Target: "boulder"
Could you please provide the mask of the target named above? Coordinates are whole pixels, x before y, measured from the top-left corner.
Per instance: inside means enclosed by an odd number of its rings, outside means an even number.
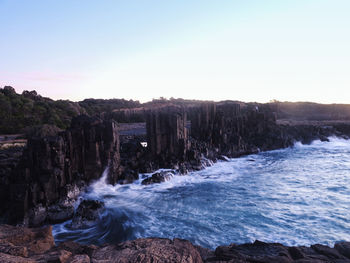
[[[346,257],[350,259],[350,242],[338,242],[340,243],[336,243],[334,247],[339,253]]]
[[[34,263],[35,262],[62,262],[66,263],[71,262],[81,263],[96,262],[157,262],[180,262],[199,263],[203,262],[200,254],[196,247],[192,245],[189,241],[179,239],[147,238],[129,241],[115,245],[106,245],[101,247],[82,245],[72,242],[66,242],[62,243],[58,246],[54,245],[51,229],[51,227],[40,229],[31,229],[4,225],[0,225],[0,262]]]
[[[174,239],[174,240],[159,238],[144,238],[132,241],[128,241],[117,245],[108,245],[95,250],[92,255],[92,261],[97,263],[102,262],[120,263],[129,262],[157,263],[170,262],[202,263],[203,261],[199,252],[189,241],[180,239]]]
[[[147,178],[142,181],[142,185],[147,185],[151,184],[164,182],[169,180],[175,175],[171,172],[166,172],[162,171],[162,172],[152,174],[152,176]]]
[[[48,208],[48,212],[47,217],[48,217],[48,221],[54,224],[60,223],[72,218],[72,217],[74,213],[74,208],[73,204],[68,205],[58,204],[59,205],[54,205]]]
[[[79,205],[72,219],[72,221],[70,225],[70,228],[75,229],[88,227],[94,224],[100,217],[100,216],[104,210],[105,207],[103,202],[96,200],[83,200]]]
[[[5,253],[15,256],[26,257],[32,254],[41,254],[45,253],[55,246],[54,239],[52,235],[52,226],[48,227],[32,229],[27,228],[23,227],[18,227],[7,225],[0,225],[0,245],[1,243],[0,252]]]
[[[259,262],[263,263],[282,262],[321,262],[325,263],[328,262],[344,262],[342,263],[350,262],[350,257],[346,257],[350,251],[350,247],[345,241],[336,247],[341,251],[337,251],[337,249],[322,245],[317,244],[310,247],[289,247],[276,243],[267,243],[259,241],[253,242],[255,243],[238,245],[232,244],[228,246],[221,246],[215,249],[215,255],[207,259],[208,262]]]
[[[345,257],[335,249],[324,245],[319,244],[315,244],[310,247],[318,253],[324,255],[329,258],[332,259],[346,259],[346,257]]]
[[[267,243],[259,241],[252,243],[238,245],[234,244],[226,246],[220,246],[214,251],[198,246],[194,246],[191,242],[182,239],[150,238],[142,238],[117,244],[106,244],[100,247],[92,245],[84,245],[73,242],[64,242],[55,247],[51,227],[39,228],[31,229],[23,227],[18,227],[6,225],[0,225],[0,262],[76,262],[85,263],[92,262],[99,263],[110,262],[114,263],[135,262],[143,262],[148,263],[155,262],[179,262],[188,263],[215,262],[219,263],[229,262],[246,263],[250,262],[269,263],[287,263],[291,262],[300,263],[320,263],[333,262],[350,263],[350,243],[346,242],[337,243],[334,248],[317,244],[310,247],[298,246],[300,247],[290,247],[277,243]],[[85,208],[89,207],[94,210],[102,205],[97,202],[91,201],[86,201]]]

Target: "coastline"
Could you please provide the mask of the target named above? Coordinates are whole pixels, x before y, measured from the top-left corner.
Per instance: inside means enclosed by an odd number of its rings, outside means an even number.
[[[150,173],[151,177],[144,179],[145,184],[160,183],[174,176],[155,172],[161,167],[173,169],[180,174],[185,174],[203,169],[212,162],[241,156],[269,150],[283,149],[291,146],[297,141],[308,144],[317,139],[327,141],[327,137],[333,135],[348,139],[348,125],[342,130],[337,130],[337,126],[277,125],[273,113],[269,111],[258,112],[254,109],[246,109],[241,113],[237,104],[219,105],[216,111],[216,105],[210,103],[191,110],[191,126],[187,128],[186,113],[182,108],[172,106],[153,110],[147,114],[146,134],[120,136],[116,123],[112,120],[83,116],[73,119],[71,127],[65,131],[54,132],[27,139],[28,143],[22,154],[18,156],[16,165],[9,166],[7,175],[8,181],[4,181],[2,194],[5,201],[2,206],[11,216],[9,223],[33,227],[41,226],[65,221],[72,218],[75,212],[75,200],[90,183],[101,178],[104,169],[108,164],[110,168],[106,178],[110,184],[127,184],[137,179],[139,173]],[[262,255],[256,257],[280,257],[280,253],[285,253],[285,262],[293,262],[296,258],[308,260],[314,256],[321,260],[329,260],[329,254],[322,258],[328,248],[322,245],[311,248],[298,247],[299,252],[289,252],[291,248],[280,245],[257,242],[251,245],[245,244],[234,246],[218,247],[214,252],[204,248],[197,247],[201,255],[199,260],[210,262],[226,260],[237,260],[235,262],[251,262],[257,253]],[[139,247],[138,242],[151,247],[153,241],[165,240],[173,246],[175,241],[164,239],[151,240],[146,238],[122,243],[118,247],[100,248],[106,250],[111,249],[112,254],[122,246]],[[339,253],[331,249],[330,255],[336,254],[339,259],[345,259]],[[61,245],[57,247],[50,246],[56,256]],[[146,149],[141,144],[147,136],[148,145]],[[137,249],[133,252],[139,257],[143,252]],[[267,251],[279,251],[277,255],[264,253]],[[167,247],[170,253],[167,257],[175,255],[172,249]],[[70,250],[72,254],[61,252],[74,257],[76,252]],[[248,247],[248,252],[239,252]],[[79,250],[81,245],[73,244]],[[2,251],[10,251],[8,247]],[[25,229],[17,227],[18,231]],[[150,257],[154,256],[151,252]]]
[[[160,184],[146,185],[141,185],[142,177],[131,185],[121,185],[113,186],[105,184],[101,180],[85,195],[83,199],[105,202],[107,211],[102,213],[96,223],[83,231],[71,229],[68,224],[66,229],[63,223],[53,229],[58,242],[69,240],[76,240],[85,244],[92,244],[103,244],[103,242],[122,242],[139,238],[155,237],[170,238],[176,237],[187,239],[200,246],[212,249],[227,242],[233,242],[240,244],[247,242],[252,242],[256,239],[266,242],[277,242],[290,246],[308,246],[317,242],[324,245],[333,246],[336,241],[349,240],[349,236],[340,228],[325,229],[319,220],[313,221],[318,226],[318,230],[312,228],[312,223],[298,220],[294,210],[299,203],[289,202],[296,197],[295,201],[309,199],[303,195],[293,194],[286,196],[286,191],[280,192],[281,188],[277,187],[266,193],[266,185],[274,185],[278,186],[294,179],[301,185],[308,181],[308,176],[300,177],[294,174],[288,175],[280,171],[283,180],[276,179],[273,183],[263,183],[268,178],[273,178],[279,173],[264,176],[264,169],[252,168],[241,170],[244,166],[253,167],[260,167],[274,156],[278,157],[285,166],[291,167],[294,161],[288,162],[282,161],[286,158],[291,158],[291,153],[297,152],[296,156],[300,156],[307,148],[308,153],[325,149],[330,150],[341,145],[343,153],[349,146],[349,141],[330,137],[330,142],[315,141],[310,145],[302,145],[296,144],[295,149],[283,149],[266,152],[225,162],[220,161],[202,171],[184,176],[175,176],[169,180]],[[120,240],[115,230],[105,224],[113,213],[117,212],[115,224],[132,225],[123,229],[125,233],[131,233],[132,237],[124,238],[121,233]],[[218,194],[207,192],[206,188],[219,189],[226,193],[230,183],[232,187],[227,202],[216,210],[212,210],[218,202],[216,198]],[[263,217],[255,219],[260,223],[274,226],[270,233],[263,229],[254,228],[249,218],[262,212]],[[232,210],[242,211],[242,204],[250,204],[254,202],[256,206],[266,207],[261,210],[252,209],[258,212],[240,214]],[[294,231],[283,230],[287,223],[277,224],[281,219],[285,219],[298,229],[298,236],[293,236]],[[222,221],[215,221],[211,219],[224,214],[229,213],[233,215]],[[181,227],[185,224],[199,230],[201,234],[189,229],[182,234]],[[257,186],[266,194],[257,194],[257,198],[251,198],[254,190]],[[284,217],[279,216],[283,207],[290,207],[289,214]],[[244,190],[247,199],[243,200],[236,196]],[[304,212],[302,216],[320,216],[315,209],[316,214]],[[311,177],[311,181],[326,179],[323,177]],[[266,169],[270,171],[279,165],[272,164]],[[308,206],[299,205],[303,211],[314,206]],[[260,198],[273,194],[273,200]],[[334,211],[327,205],[323,211],[328,209],[332,215]],[[209,217],[205,210],[212,211],[213,217]],[[295,190],[298,185],[291,186],[291,192]],[[344,206],[344,202],[338,202],[339,208]],[[225,227],[227,222],[235,230]],[[311,192],[315,191],[313,185],[309,185]],[[233,198],[238,206],[228,200]],[[239,219],[243,217],[247,219],[244,223]],[[318,190],[310,199],[317,197]],[[108,238],[103,238],[98,229]],[[335,176],[334,181],[338,180],[341,176]],[[179,227],[176,226],[176,220],[179,220]],[[243,229],[252,229],[248,233]],[[255,176],[257,184],[253,184]],[[275,201],[282,196],[281,201]],[[170,211],[165,210],[169,205]],[[302,169],[297,169],[297,174]],[[340,214],[344,215],[344,209]],[[124,216],[128,217],[124,222]],[[187,215],[182,216],[181,212]],[[272,212],[271,207],[275,207]],[[182,199],[178,200],[180,195]]]

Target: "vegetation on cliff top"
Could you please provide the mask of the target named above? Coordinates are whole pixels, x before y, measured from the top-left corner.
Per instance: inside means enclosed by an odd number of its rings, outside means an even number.
[[[80,114],[86,114],[91,116],[103,113],[107,113],[109,117],[119,122],[145,122],[142,108],[149,108],[172,104],[183,106],[195,106],[202,102],[198,100],[177,99],[173,98],[167,99],[162,97],[145,103],[140,103],[139,101],[120,99],[88,99],[78,102],[74,102],[67,100],[54,100],[40,96],[36,91],[24,91],[20,95],[11,86],[6,86],[0,89],[0,134],[12,134],[30,131],[32,127],[40,126],[46,124],[56,126],[61,129],[66,129],[70,124],[72,118]],[[285,102],[273,101],[268,104],[270,109],[276,112],[278,119],[303,120],[307,121],[342,120],[350,120],[350,105],[342,104],[322,104],[306,102]],[[236,103],[247,105],[249,104],[233,101]],[[133,109],[125,111],[118,111],[121,109]]]
[[[64,100],[55,101],[38,95],[36,91],[25,91],[21,94],[17,94],[13,88],[9,86],[6,86],[2,89],[0,89],[0,133],[4,134],[8,134],[22,132],[25,128],[38,125],[47,124],[51,124],[63,129],[69,126],[71,119],[78,114],[85,113],[85,109],[80,106],[79,104]]]
[[[130,101],[121,99],[103,100],[87,99],[81,102],[74,102],[67,100],[57,100],[57,101],[38,95],[36,91],[24,91],[20,94],[16,93],[15,89],[9,86],[5,86],[4,88],[0,88],[0,134],[11,134],[24,132],[32,127],[46,124],[50,125],[54,125],[61,129],[66,129],[70,124],[72,118],[80,114],[84,114],[93,115],[116,109],[136,107],[141,104],[137,101]]]

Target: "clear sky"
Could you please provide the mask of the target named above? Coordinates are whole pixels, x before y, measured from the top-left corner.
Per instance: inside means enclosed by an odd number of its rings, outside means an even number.
[[[131,98],[143,101],[161,97],[220,100],[227,99],[264,102],[274,99],[285,101],[311,101],[327,103],[350,103],[350,0],[340,0],[168,0],[31,0],[0,0],[0,86],[11,85],[18,91],[36,89],[40,94],[56,99],[80,100],[86,98]]]

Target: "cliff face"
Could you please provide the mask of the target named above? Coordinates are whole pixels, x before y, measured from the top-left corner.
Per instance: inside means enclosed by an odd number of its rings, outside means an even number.
[[[118,180],[119,172],[119,138],[116,123],[109,121],[103,121],[97,118],[90,118],[83,115],[73,119],[71,128],[54,136],[29,139],[27,146],[16,168],[10,178],[7,197],[7,202],[1,202],[2,210],[9,210],[9,222],[17,222],[23,220],[29,225],[38,225],[42,223],[63,220],[73,212],[70,199],[74,199],[84,185],[101,177],[105,168],[109,165],[108,181],[113,184]],[[58,205],[62,207],[54,207]]]
[[[109,166],[107,179],[109,183],[129,183],[138,178],[139,172],[151,172],[158,168],[177,168],[181,174],[191,170],[201,169],[206,165],[204,157],[215,160],[222,155],[233,157],[262,150],[269,150],[291,146],[296,141],[308,143],[315,139],[327,140],[326,136],[350,134],[350,126],[340,124],[332,126],[308,125],[278,125],[273,111],[268,107],[231,103],[205,103],[186,109],[176,106],[168,106],[148,111],[145,115],[148,147],[143,147],[144,136],[129,139],[130,135],[126,134],[119,152],[119,138],[116,122],[81,116],[73,119],[70,128],[63,132],[53,131],[46,135],[29,139],[23,154],[12,159],[9,153],[0,158],[0,215],[7,215],[7,221],[13,224],[20,223],[33,226],[64,221],[71,218],[74,212],[73,202],[85,186],[92,181],[100,178],[105,168]],[[67,262],[74,258],[85,258],[87,263],[91,258],[97,260],[114,260],[147,258],[150,262],[170,260],[177,261],[191,258],[192,262],[311,262],[316,259],[321,262],[338,259],[348,263],[349,253],[349,243],[342,243],[333,248],[317,245],[310,248],[300,247],[288,247],[278,244],[257,243],[236,246],[218,247],[215,252],[193,246],[189,241],[161,239],[141,239],[117,245],[110,245],[100,248],[69,243],[63,244],[58,248],[53,246],[52,236],[48,236],[47,243],[48,249],[38,253],[11,241],[4,246],[0,245],[0,259],[11,260],[15,262],[26,262],[29,257],[34,256],[33,261],[49,256],[58,261],[67,256]],[[171,178],[174,174],[156,173],[149,179],[145,179],[143,184],[162,182]],[[30,234],[32,245],[35,247],[48,230],[43,234]],[[6,227],[5,231],[17,233],[17,237],[30,230]],[[188,113],[191,125],[187,120]]]
[[[276,114],[271,105],[249,104],[230,102],[217,103],[211,102],[202,102],[204,103],[187,108],[171,105],[155,108],[146,112],[147,140],[148,146],[143,155],[139,155],[136,151],[133,155],[133,166],[140,171],[153,171],[159,168],[168,168],[179,169],[180,174],[192,170],[199,170],[208,165],[206,158],[214,161],[223,156],[236,157],[261,151],[278,149],[292,146],[297,140],[307,144],[317,139],[327,140],[327,136],[344,134],[335,127],[327,127],[311,125],[298,126],[278,125],[276,121]],[[190,122],[187,121],[188,114]]]
[[[184,109],[180,107],[172,107],[170,106],[156,110],[152,110],[147,113],[147,131],[148,151],[151,157],[151,160],[157,163],[161,167],[168,167],[179,162],[183,162],[185,160],[187,151],[190,147],[189,143],[187,127],[186,128],[187,118]]]
[[[327,136],[336,135],[348,135],[347,125],[342,126],[302,125],[296,126],[282,125],[278,125],[276,121],[276,115],[272,108],[268,105],[252,105],[246,104],[242,106],[239,103],[205,103],[200,106],[191,110],[191,137],[202,145],[205,144],[205,148],[210,150],[205,154],[210,158],[218,157],[218,155],[225,155],[229,157],[234,157],[259,151],[272,150],[291,146],[297,141],[304,143],[310,143],[315,139],[327,140]]]
[[[62,132],[47,128],[49,132],[30,138],[22,156],[9,164],[9,158],[5,156],[5,165],[0,168],[0,197],[4,200],[0,204],[0,213],[7,216],[7,221],[13,223],[21,222],[34,226],[49,222],[59,222],[70,218],[73,213],[73,201],[85,186],[92,181],[100,178],[105,168],[109,165],[108,182],[112,184],[119,183],[129,183],[138,178],[139,172],[151,172],[159,168],[169,168],[176,169],[182,174],[192,170],[200,170],[211,163],[206,159],[215,161],[223,155],[234,157],[259,151],[276,149],[291,146],[296,140],[307,144],[316,139],[327,140],[326,136],[350,134],[348,126],[339,126],[329,127],[306,125],[293,126],[277,125],[274,112],[268,106],[227,102],[223,103],[204,103],[191,108],[168,105],[150,110],[146,113],[147,147],[142,146],[144,136],[134,136],[134,139],[128,139],[130,135],[125,135],[119,152],[120,143],[116,123],[111,120],[81,116],[77,117],[73,120],[70,128]],[[162,175],[154,176],[155,183],[167,179]],[[187,121],[187,113],[190,117],[190,122]],[[0,166],[2,161],[0,155]]]
[[[259,108],[258,106],[246,105],[241,106],[239,103],[230,102],[217,104],[213,103],[203,103],[200,107],[192,109],[191,118],[191,136],[198,141],[207,143],[207,148],[213,148],[216,153],[233,157],[258,151],[286,147],[291,145],[292,141],[283,137],[283,129],[276,124],[274,112],[270,109],[266,108]]]

